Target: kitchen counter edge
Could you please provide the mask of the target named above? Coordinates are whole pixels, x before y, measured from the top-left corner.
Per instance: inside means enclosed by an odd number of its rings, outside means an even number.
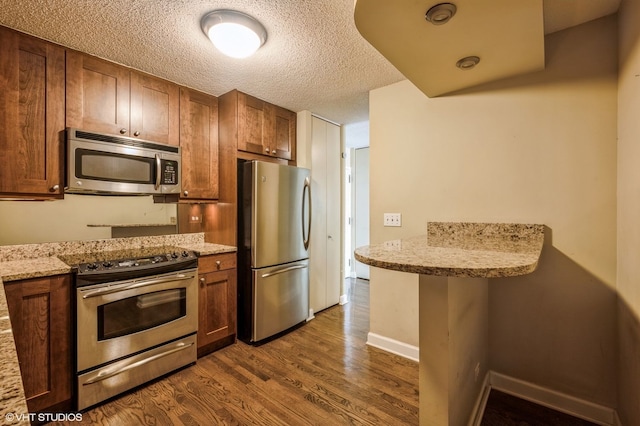
[[[532,273],[537,267],[544,242],[544,225],[464,223],[436,222],[428,224],[427,235],[392,241],[357,248],[354,253],[357,260],[370,266],[402,272],[439,276],[481,278],[494,278],[518,276]]]

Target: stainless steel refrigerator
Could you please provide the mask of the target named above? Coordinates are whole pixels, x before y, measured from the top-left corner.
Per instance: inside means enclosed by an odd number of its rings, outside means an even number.
[[[238,165],[238,257],[239,261],[238,288],[238,338],[249,343],[257,343],[273,337],[305,321],[308,317],[309,303],[309,244],[311,221],[310,171],[306,169],[258,161],[240,161]]]

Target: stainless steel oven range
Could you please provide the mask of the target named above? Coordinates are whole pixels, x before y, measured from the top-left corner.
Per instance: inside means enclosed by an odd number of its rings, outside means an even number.
[[[77,264],[76,284],[77,408],[81,410],[176,369],[195,362],[197,355],[196,337],[198,318],[197,258],[193,252],[169,247],[136,251],[135,255],[122,257],[123,252],[107,252],[89,262]]]

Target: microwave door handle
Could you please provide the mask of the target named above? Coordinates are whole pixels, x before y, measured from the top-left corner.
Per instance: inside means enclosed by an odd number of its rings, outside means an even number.
[[[160,186],[161,178],[161,161],[160,156],[159,154],[155,154],[156,169],[155,190],[158,190]]]

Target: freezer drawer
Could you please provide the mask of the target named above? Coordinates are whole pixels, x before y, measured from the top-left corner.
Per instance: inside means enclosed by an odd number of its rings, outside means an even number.
[[[252,323],[251,342],[257,342],[274,335],[304,321],[307,317],[309,304],[309,259],[277,266],[252,270],[253,275],[252,284]]]

